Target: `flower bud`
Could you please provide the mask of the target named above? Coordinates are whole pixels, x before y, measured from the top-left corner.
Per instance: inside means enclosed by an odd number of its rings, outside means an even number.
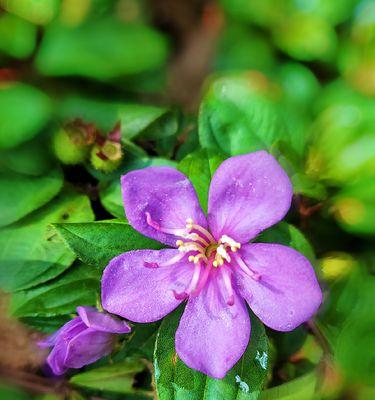
[[[95,139],[95,127],[91,124],[86,124],[78,119],[68,124],[62,129],[56,132],[53,138],[53,148],[56,156],[63,164],[75,165],[84,162],[89,156],[90,147],[93,143]]]
[[[100,171],[107,173],[113,172],[115,170],[119,167],[123,158],[123,154],[121,144],[110,140],[105,140],[102,146],[98,144],[94,145],[91,151],[91,163],[94,168]]]
[[[116,336],[119,334],[129,333],[131,329],[125,321],[120,320],[109,314],[100,312],[95,307],[77,307],[78,316],[67,323],[59,330],[38,344],[41,347],[54,347],[47,358],[47,363],[55,375],[62,375],[70,368],[80,368],[85,365],[90,364],[107,355],[112,351],[116,343]]]

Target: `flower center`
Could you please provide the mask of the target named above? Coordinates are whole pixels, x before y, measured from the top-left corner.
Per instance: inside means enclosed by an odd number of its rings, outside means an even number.
[[[210,232],[198,224],[195,224],[191,218],[186,220],[185,234],[183,237],[187,241],[181,240],[177,240],[176,245],[179,251],[184,253],[195,252],[196,254],[188,256],[189,261],[196,263],[203,261],[206,263],[212,262],[212,267],[218,267],[224,264],[225,261],[229,262],[231,261],[230,252],[236,252],[242,245],[226,235],[223,235],[217,243]]]
[[[234,294],[231,279],[232,270],[225,267],[219,269],[220,266],[235,264],[245,273],[255,280],[259,280],[260,276],[249,267],[236,252],[241,248],[241,244],[226,235],[222,235],[220,239],[216,241],[212,234],[202,226],[197,224],[190,218],[187,218],[185,228],[181,229],[167,228],[161,227],[156,221],[152,220],[150,213],[146,212],[146,220],[148,225],[161,232],[174,235],[182,238],[176,241],[176,245],[180,253],[161,265],[157,263],[144,263],[146,267],[153,268],[172,265],[178,262],[188,255],[188,261],[194,263],[194,272],[189,286],[181,293],[173,292],[175,297],[179,300],[184,299],[190,295],[197,295],[203,288],[213,268],[220,271],[227,296],[227,305],[234,305]]]

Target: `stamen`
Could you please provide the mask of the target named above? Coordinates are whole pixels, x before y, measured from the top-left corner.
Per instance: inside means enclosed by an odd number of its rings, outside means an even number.
[[[174,290],[173,291],[174,297],[178,300],[183,300],[191,294],[196,288],[197,284],[199,280],[201,269],[201,265],[202,264],[199,263],[195,264],[193,275],[190,283],[188,287],[183,292],[179,293]]]
[[[231,278],[229,274],[224,267],[222,270],[222,274],[224,285],[228,293],[227,305],[232,306],[234,305],[234,293],[231,281]]]
[[[160,224],[153,220],[149,212],[145,212],[147,225],[148,224],[149,225],[158,231],[168,234],[172,234],[171,235],[183,237],[183,238],[188,237],[189,233],[187,233],[186,229],[165,228],[160,226]]]
[[[218,255],[219,255],[228,262],[232,261],[231,260],[231,259],[229,255],[225,249],[224,246],[220,245],[219,247],[218,245],[217,251],[216,249]]]
[[[191,292],[191,295],[195,296],[198,295],[206,283],[212,268],[213,262],[212,264],[212,260],[209,260],[206,266],[202,275],[195,290]]]
[[[238,265],[245,274],[246,274],[253,279],[257,281],[258,281],[261,279],[261,275],[251,269],[242,259],[238,254],[233,254],[233,256]]]
[[[194,258],[191,260],[195,263],[197,263],[202,259],[203,261],[207,262],[207,258],[204,254],[200,253],[197,255],[192,257]],[[191,257],[190,255],[189,259]]]
[[[226,244],[230,246],[232,252],[234,252],[241,248],[241,244],[233,240],[233,239],[226,235],[222,235],[222,236],[219,241],[219,243],[221,243]]]
[[[195,230],[201,233],[208,239],[210,243],[214,243],[215,241],[214,237],[212,236],[210,232],[201,226],[193,223],[195,222],[190,218],[189,217],[186,221],[186,229],[190,232],[193,230]]]
[[[208,242],[203,238],[197,234],[195,233],[191,233],[188,238],[194,241],[196,241],[202,243],[205,247],[209,246],[210,243]]]
[[[181,240],[182,243],[178,245],[178,249],[180,252],[184,252],[197,251],[201,253],[205,253],[205,249],[201,246],[198,244],[194,242],[182,242]],[[179,240],[178,242],[180,242]],[[177,245],[177,242],[176,243]]]

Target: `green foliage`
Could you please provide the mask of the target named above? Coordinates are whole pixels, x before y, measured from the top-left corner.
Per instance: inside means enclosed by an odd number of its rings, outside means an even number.
[[[287,130],[277,98],[277,91],[266,77],[258,73],[245,73],[224,77],[213,80],[205,94],[200,107],[199,120],[199,134],[202,147],[210,148],[232,156],[262,149],[269,149],[280,139],[288,140],[290,136]]]
[[[18,317],[48,317],[70,313],[74,313],[77,306],[84,305],[95,305],[99,294],[100,282],[100,274],[93,267],[80,263],[76,263],[66,272],[55,279],[43,285],[30,289],[17,292],[12,295],[11,310],[12,315]]]
[[[75,75],[102,80],[106,80],[120,76],[140,73],[159,68],[165,61],[168,52],[168,48],[165,38],[148,26],[134,23],[130,24],[124,24],[113,18],[104,18],[96,21],[86,22],[76,27],[65,26],[61,23],[55,22],[47,28],[36,59],[36,65],[41,74],[56,76],[64,76]]]
[[[193,184],[197,193],[201,205],[204,211],[207,212],[208,197],[208,193],[211,180],[214,173],[218,167],[226,157],[210,149],[206,150],[202,150],[188,155],[182,160],[180,162],[178,166],[179,170],[187,176]]]
[[[34,49],[36,42],[36,29],[34,25],[13,15],[4,13],[0,18],[0,51],[8,54],[16,58],[24,58],[30,56]]]
[[[0,3],[4,9],[11,13],[16,15],[35,24],[39,24],[43,25],[48,23],[56,16],[58,8],[60,4],[60,0],[43,0],[43,3],[39,0],[0,0]]]
[[[50,201],[60,190],[63,184],[63,178],[60,170],[57,168],[51,170],[48,174],[38,177],[23,175],[11,172],[0,172],[0,208],[7,211],[0,215],[0,226],[8,225],[16,221]]]
[[[59,115],[62,120],[67,120],[79,117],[86,121],[94,122],[101,130],[108,131],[119,121],[121,125],[122,139],[127,142],[139,136],[156,139],[162,136],[166,137],[175,134],[177,129],[177,121],[176,114],[169,109],[165,108],[141,104],[107,101],[91,98],[73,96],[69,96],[60,103],[59,110]]]
[[[127,251],[137,249],[148,248],[157,249],[161,247],[161,244],[146,237],[134,230],[128,223],[114,220],[115,221],[105,221],[86,223],[66,223],[53,225],[69,247],[83,262],[97,267],[104,268],[111,259]]]
[[[297,228],[292,225],[285,222],[281,222],[276,225],[267,229],[258,235],[256,239],[257,242],[276,243],[282,244],[293,248],[305,255],[311,262],[315,261],[314,251],[311,245],[302,233]]]
[[[87,197],[67,190],[63,192],[50,203],[14,224],[2,229],[0,233],[0,256],[1,260],[0,273],[0,286],[5,290],[10,291],[28,288],[45,282],[55,277],[64,271],[73,263],[75,256],[63,243],[49,226],[50,224],[65,221],[89,221],[94,219],[92,211]]]
[[[71,370],[65,379],[52,380],[36,365],[26,373],[10,372],[31,394],[0,384],[0,398],[57,400],[63,397],[72,400],[95,398],[140,400],[159,396],[160,400],[240,399],[283,400],[333,400],[356,397],[360,400],[374,399],[374,254],[371,240],[375,230],[374,148],[375,42],[374,2],[370,0],[219,0],[215,2],[170,2],[170,7],[144,0],[0,0],[0,288],[10,294],[10,313],[31,329],[50,334],[72,319],[78,305],[100,305],[100,280],[104,267],[117,255],[137,249],[159,249],[165,246],[139,234],[127,223],[121,191],[121,176],[134,169],[165,165],[176,167],[192,181],[203,209],[207,212],[209,186],[217,167],[228,157],[264,149],[274,155],[292,180],[294,196],[291,209],[284,221],[260,233],[253,241],[288,245],[305,255],[312,262],[324,293],[324,301],[316,317],[288,333],[266,330],[253,314],[251,339],[245,354],[223,380],[215,380],[186,367],[175,352],[174,339],[182,308],[160,321],[147,324],[132,324],[132,333],[120,336],[112,354],[78,371]],[[90,134],[77,147],[61,130],[77,119],[90,126]],[[97,156],[99,149],[114,156],[107,162]],[[112,141],[111,132],[119,123],[121,136]],[[7,338],[7,324],[3,324],[1,337]],[[202,86],[206,73],[213,73]]]
[[[0,130],[0,149],[7,148],[12,148],[32,138],[37,134],[39,130],[43,128],[50,116],[51,106],[49,98],[42,92],[34,87],[18,83],[12,83],[0,87],[0,119],[1,123]]]
[[[265,383],[268,369],[268,340],[263,326],[255,316],[251,315],[251,337],[247,350],[238,362],[223,380],[208,377],[201,373],[188,368],[178,357],[174,347],[174,338],[182,310],[178,309],[163,320],[159,330],[155,346],[154,359],[155,376],[157,393],[160,400],[206,399],[211,400],[234,400],[257,399]]]
[[[70,380],[71,383],[78,386],[92,389],[96,389],[104,391],[115,392],[124,394],[142,392],[134,388],[135,379],[135,375],[145,370],[146,366],[142,360],[134,358],[128,358],[121,362],[98,368],[85,372],[74,375]]]
[[[296,379],[282,385],[271,388],[266,390],[260,395],[259,400],[292,400],[296,399],[301,400],[315,400],[315,388],[317,384],[317,375],[315,371]]]

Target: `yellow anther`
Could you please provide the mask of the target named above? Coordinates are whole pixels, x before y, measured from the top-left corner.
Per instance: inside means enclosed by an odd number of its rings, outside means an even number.
[[[191,254],[188,258],[188,259],[190,262],[194,262],[195,264],[195,261],[196,257],[192,255]]]
[[[185,243],[181,240],[177,240],[176,242],[176,246],[180,247],[181,246]]]
[[[214,263],[212,264],[214,267],[218,267],[218,262],[216,260],[212,262]]]

